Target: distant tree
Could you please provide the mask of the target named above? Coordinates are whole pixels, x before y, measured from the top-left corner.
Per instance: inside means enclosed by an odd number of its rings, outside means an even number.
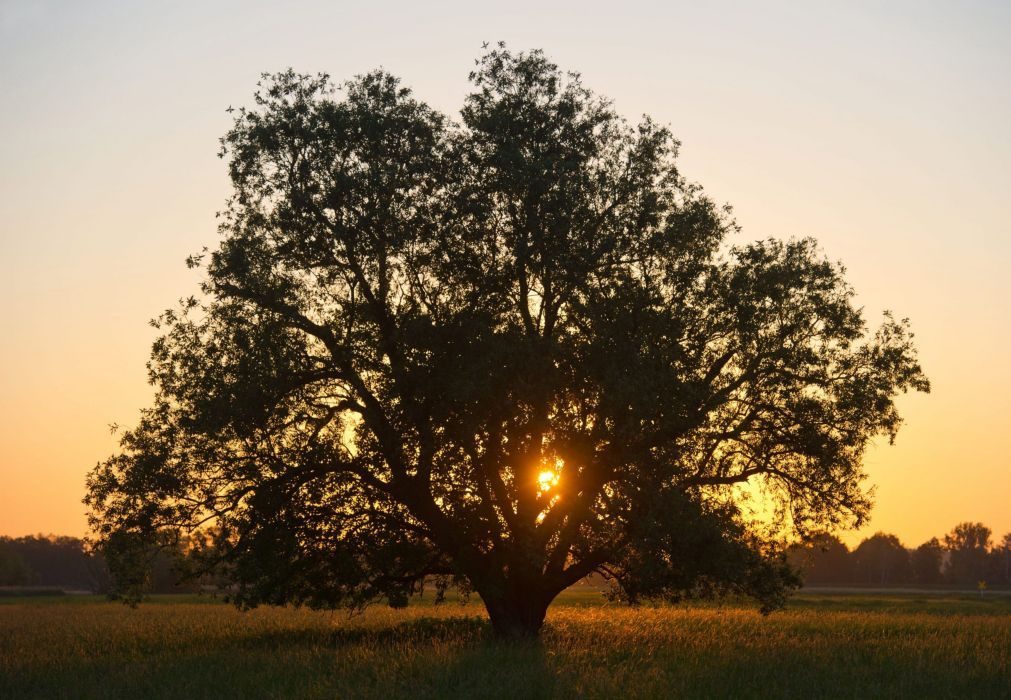
[[[901,421],[892,398],[906,390],[927,390],[906,323],[887,318],[870,332],[840,266],[823,259],[812,240],[729,245],[735,222],[676,169],[677,140],[648,117],[635,126],[538,52],[516,55],[499,48],[481,58],[458,125],[417,100],[393,76],[377,71],[335,88],[326,76],[268,75],[252,110],[241,110],[222,144],[234,188],[215,252],[190,260],[207,268],[201,295],[162,316],[149,367],[157,398],[116,454],[90,474],[88,501],[95,530],[119,562],[138,562],[131,549],[212,523],[229,533],[224,554],[240,605],[295,602],[322,607],[361,606],[381,598],[402,606],[426,577],[442,577],[476,589],[501,635],[536,635],[552,598],[593,571],[608,576],[626,601],[739,591],[776,608],[794,581],[776,544],[748,527],[735,502],[733,485],[760,481],[801,532],[862,521],[870,505],[860,461],[872,436],[894,437]]]
[[[852,556],[855,581],[862,584],[875,585],[883,585],[909,583],[914,578],[909,553],[896,536],[884,533],[877,533],[871,537],[863,540],[853,552]]]
[[[10,538],[0,538],[0,586],[17,586],[31,583],[33,576],[30,568],[13,545]]]
[[[944,557],[944,550],[940,542],[935,537],[916,548],[911,555],[911,562],[914,579],[918,584],[936,584],[942,582],[942,568]]]
[[[805,542],[792,545],[788,551],[788,561],[798,569],[805,585],[844,585],[853,582],[853,573],[851,563],[851,555],[846,545],[837,536],[827,533],[819,533]]]
[[[990,546],[991,530],[981,523],[966,522],[958,524],[944,539],[944,545],[949,554],[946,576],[951,582],[975,585],[986,578],[988,571],[988,551]]]
[[[1005,534],[1001,542],[994,547],[991,553],[992,564],[991,569],[994,582],[998,582],[1007,585],[1011,585],[1011,532]]]

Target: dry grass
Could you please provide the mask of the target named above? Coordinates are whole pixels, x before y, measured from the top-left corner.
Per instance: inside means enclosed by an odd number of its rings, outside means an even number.
[[[0,698],[434,697],[498,698],[577,697],[1011,697],[1011,599],[980,600],[934,597],[800,596],[787,611],[765,618],[746,606],[630,609],[599,604],[597,595],[586,591],[569,594],[552,608],[540,642],[510,646],[489,639],[487,622],[478,604],[415,605],[401,612],[377,607],[358,617],[289,609],[260,609],[245,614],[218,602],[164,598],[133,609],[96,600],[19,601],[0,604]]]

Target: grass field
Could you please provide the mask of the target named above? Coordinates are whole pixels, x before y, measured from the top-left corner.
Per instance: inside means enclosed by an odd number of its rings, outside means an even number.
[[[159,598],[133,609],[97,598],[11,599],[0,601],[0,698],[335,698],[423,698],[672,697],[1011,698],[1011,596],[978,597],[943,595],[796,595],[787,610],[764,618],[745,605],[629,609],[605,604],[594,590],[567,592],[551,609],[541,641],[514,646],[493,641],[480,605],[451,603],[435,607],[423,601],[399,612],[376,606],[360,616],[287,609],[259,609],[245,614],[209,598]]]

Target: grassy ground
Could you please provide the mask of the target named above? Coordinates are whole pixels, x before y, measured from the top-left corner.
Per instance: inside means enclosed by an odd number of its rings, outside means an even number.
[[[8,599],[0,604],[0,699],[41,698],[409,697],[413,698],[670,697],[832,697],[851,698],[896,697],[1011,698],[1011,597],[804,594],[796,596],[786,611],[764,618],[745,605],[631,609],[603,604],[596,591],[570,591],[552,607],[540,642],[512,646],[490,640],[484,611],[477,604],[413,605],[403,612],[374,607],[362,616],[283,609],[260,609],[245,614],[207,598],[160,598],[134,609],[95,598]]]

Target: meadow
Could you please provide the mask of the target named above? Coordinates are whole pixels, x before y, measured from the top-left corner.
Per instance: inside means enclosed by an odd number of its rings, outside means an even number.
[[[972,597],[947,594],[799,594],[784,611],[765,617],[746,604],[627,608],[606,603],[597,591],[584,589],[567,592],[552,606],[540,641],[510,645],[493,640],[480,604],[416,602],[404,611],[375,606],[361,615],[269,608],[243,612],[208,597],[157,597],[134,609],[96,597],[0,598],[0,698],[397,698],[522,698],[725,697],[856,698],[893,697],[1011,698],[1011,596]]]

